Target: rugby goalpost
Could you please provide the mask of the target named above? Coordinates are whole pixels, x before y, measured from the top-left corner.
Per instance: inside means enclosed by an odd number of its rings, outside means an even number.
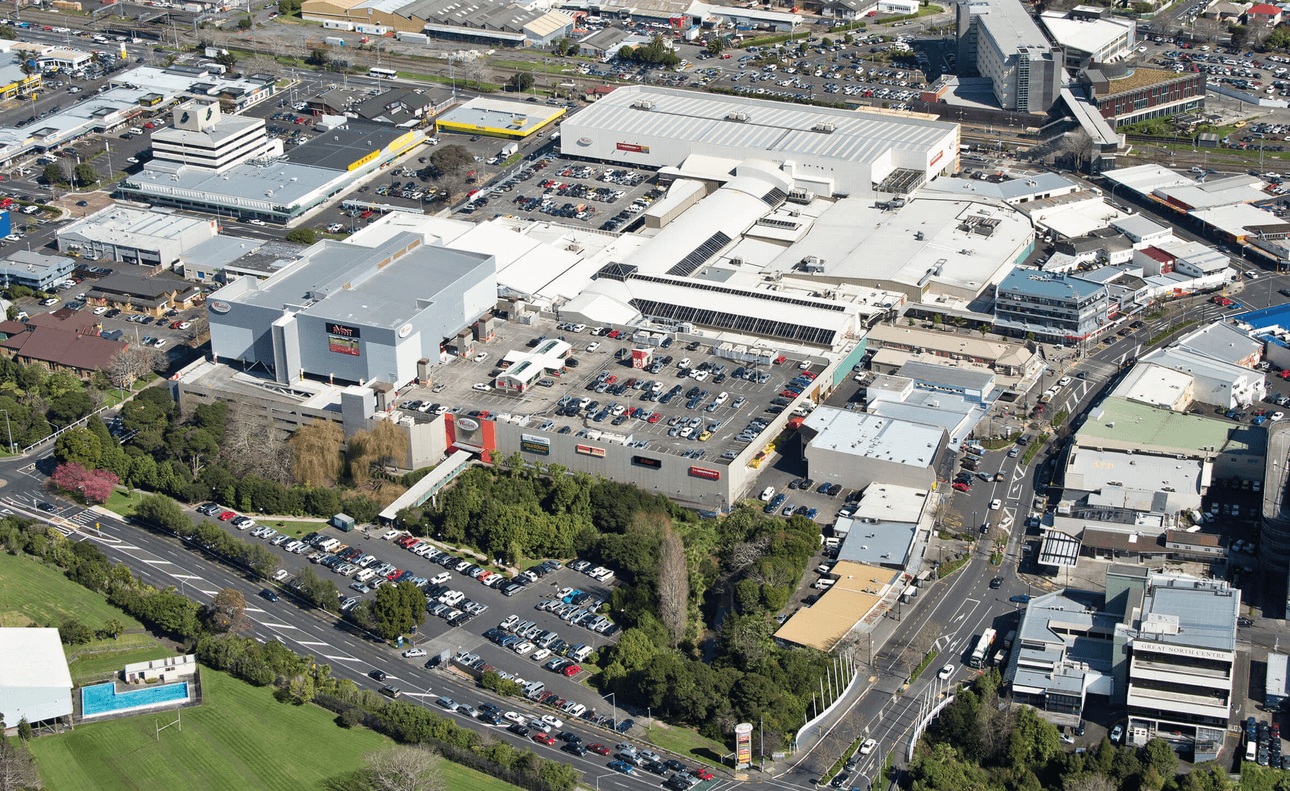
[[[155,737],[158,743],[160,740],[160,731],[161,731],[173,726],[177,726],[177,730],[181,732],[182,730],[182,709],[178,709],[176,713],[178,718],[174,721],[165,725],[160,725],[159,720],[155,721],[154,722],[156,728]]]

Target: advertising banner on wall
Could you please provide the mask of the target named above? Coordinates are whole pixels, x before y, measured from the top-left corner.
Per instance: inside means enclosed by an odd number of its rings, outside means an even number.
[[[651,350],[647,349],[632,349],[631,355],[632,369],[644,369],[650,362]]]
[[[605,449],[597,447],[578,444],[579,445],[575,445],[575,451],[580,454],[587,455],[599,458],[604,458],[606,454]]]
[[[348,338],[333,336],[328,336],[329,351],[356,356],[360,356],[359,345],[359,341],[354,338]]]
[[[525,452],[537,454],[546,456],[550,454],[550,443],[549,439],[539,436],[524,434],[520,434],[521,450]]]

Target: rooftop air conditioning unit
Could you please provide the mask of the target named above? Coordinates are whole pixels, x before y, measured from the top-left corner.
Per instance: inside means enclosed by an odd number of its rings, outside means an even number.
[[[743,123],[748,122],[750,117],[746,111],[732,111],[726,115],[726,120]]]
[[[654,109],[654,105],[653,102],[647,99],[638,99],[631,104],[632,108],[646,111]]]
[[[831,134],[836,131],[836,127],[833,123],[825,122],[821,122],[813,126],[812,131],[813,131],[825,134]]]

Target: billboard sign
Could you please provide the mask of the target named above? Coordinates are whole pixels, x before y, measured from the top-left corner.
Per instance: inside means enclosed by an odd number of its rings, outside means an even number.
[[[549,439],[538,436],[526,434],[520,434],[521,450],[527,452],[542,455],[550,455],[550,443]]]
[[[649,364],[651,356],[651,350],[647,349],[633,348],[631,354],[632,369],[643,369]]]
[[[231,304],[223,301],[214,300],[209,303],[209,307],[211,311],[221,314],[225,314],[231,311]]]
[[[751,735],[753,728],[752,723],[740,723],[735,726],[736,746],[736,768],[744,768],[751,765]]]
[[[359,341],[354,338],[330,336],[328,335],[329,351],[344,354],[355,356],[360,356]]]
[[[631,460],[634,465],[646,467],[654,469],[661,469],[662,465],[662,460],[656,458],[640,456],[633,456]]]
[[[361,337],[359,328],[343,325],[338,323],[328,322],[326,325],[326,332],[331,335],[336,335],[346,337],[358,338]]]
[[[456,425],[463,430],[468,432],[477,430],[480,428],[480,424],[474,419],[468,417],[456,418]]]
[[[591,456],[598,458],[604,458],[606,454],[605,449],[597,447],[578,444],[579,445],[575,445],[575,451],[580,454]]]
[[[649,154],[650,150],[648,146],[636,144],[624,143],[620,142],[616,144],[616,149],[620,151]]]
[[[693,476],[713,480],[720,480],[721,476],[719,471],[693,466],[689,467],[689,474]]]

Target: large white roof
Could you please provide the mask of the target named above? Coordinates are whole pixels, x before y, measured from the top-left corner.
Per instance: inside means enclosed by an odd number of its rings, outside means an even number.
[[[57,628],[0,628],[0,695],[5,689],[57,687],[71,689],[72,682]]]
[[[932,151],[957,129],[953,123],[829,108],[796,106],[767,100],[655,87],[622,86],[569,119],[577,129],[612,134],[657,135],[680,141],[719,144],[734,149],[755,149],[785,155],[797,154],[860,162],[874,162],[893,150]],[[746,118],[737,122],[726,119],[731,112],[745,112]],[[650,103],[650,109],[638,109],[632,105],[644,99]],[[831,132],[815,131],[820,124],[832,124]]]
[[[819,407],[806,417],[803,424],[819,433],[809,442],[810,446],[864,458],[870,458],[910,466],[924,468],[933,465],[945,429],[915,423],[829,407]]]

